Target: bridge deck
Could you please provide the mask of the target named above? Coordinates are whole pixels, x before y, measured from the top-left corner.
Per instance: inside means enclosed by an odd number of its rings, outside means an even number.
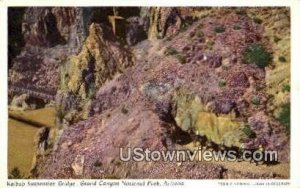
[[[49,101],[51,101],[55,100],[55,94],[53,93],[47,92],[32,88],[27,88],[18,86],[14,86],[10,85],[8,89],[8,93],[11,94],[17,93],[20,94],[27,94],[32,97],[41,99]]]

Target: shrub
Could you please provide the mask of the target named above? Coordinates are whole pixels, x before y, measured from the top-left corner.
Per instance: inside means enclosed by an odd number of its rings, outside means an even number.
[[[185,32],[187,30],[188,26],[187,24],[182,24],[180,27],[180,32]]]
[[[176,50],[176,49],[171,47],[167,47],[167,48],[164,53],[164,54],[168,56],[170,55],[174,55],[176,59],[177,58],[179,61],[179,62],[183,64],[186,63],[186,59],[185,55],[184,55]]]
[[[255,17],[254,16],[253,21],[258,24],[262,24],[262,20],[259,18]]]
[[[225,27],[221,26],[216,27],[214,30],[216,33],[221,33],[225,32]]]
[[[251,99],[252,104],[257,105],[261,104],[260,103],[260,98],[257,96],[253,96]]]
[[[248,45],[244,52],[243,57],[244,63],[249,64],[254,64],[261,68],[263,68],[268,65],[272,58],[270,53],[268,52],[267,51],[261,44],[254,43],[249,45]]]
[[[265,87],[262,85],[256,85],[256,91],[262,91]]]
[[[159,39],[163,39],[163,37],[161,33],[157,33],[156,38]]]
[[[236,30],[240,30],[241,29],[240,25],[236,24],[237,25],[234,25],[233,29]]]
[[[289,134],[290,132],[290,103],[285,103],[287,104],[283,104],[281,107],[281,110],[277,119],[286,129]]]
[[[23,179],[24,177],[21,173],[19,169],[16,167],[14,167],[9,174],[8,179]]]
[[[290,92],[290,85],[288,84],[284,84],[282,87],[282,92]]]
[[[274,42],[277,43],[281,40],[278,36],[274,36]]]
[[[226,80],[220,80],[218,85],[220,86],[218,87],[222,87],[226,86],[226,82],[227,84]]]
[[[204,37],[204,33],[202,31],[198,31],[196,35],[199,39],[200,38]]]
[[[183,54],[179,53],[174,56],[179,60],[179,62],[182,64],[186,63],[186,58]]]
[[[231,12],[231,11],[227,9],[227,10],[224,11],[224,14],[230,14]]]
[[[283,63],[286,62],[286,58],[282,56],[281,55],[278,59],[279,61]]]
[[[188,26],[192,25],[193,23],[199,20],[199,18],[191,16],[187,16],[186,18],[185,16],[184,24]]]
[[[204,18],[208,17],[208,14],[204,14],[200,16],[200,19],[204,19]]]
[[[222,65],[222,69],[225,70],[229,70],[229,66],[227,65]]]
[[[123,106],[121,110],[121,111],[124,115],[128,113],[129,112],[127,108]]]
[[[212,50],[215,43],[213,42],[215,41],[208,41],[207,44],[206,48],[210,50]]]
[[[243,128],[242,130],[247,137],[250,138],[254,138],[255,137],[255,133],[253,132],[248,124],[246,124]]]
[[[170,55],[174,55],[178,54],[178,52],[175,48],[171,47],[167,47],[164,53],[165,55],[169,56]]]
[[[246,15],[246,14],[245,10],[236,10],[235,13],[239,15]]]

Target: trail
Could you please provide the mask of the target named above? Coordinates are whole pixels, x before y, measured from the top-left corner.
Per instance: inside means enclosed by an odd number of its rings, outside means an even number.
[[[290,174],[290,164],[288,163],[281,163],[274,165],[272,165],[268,166],[264,164],[262,165],[255,165],[255,163],[251,163],[246,161],[236,162],[238,161],[233,162],[225,160],[226,161],[215,161],[213,160],[209,162],[203,161],[199,161],[202,163],[209,163],[214,164],[221,165],[226,169],[235,171],[239,171],[243,173],[265,174],[269,174],[273,173],[281,176],[285,178],[289,178]],[[194,151],[198,149],[197,147],[193,147],[191,142],[190,144],[185,145],[184,148]]]

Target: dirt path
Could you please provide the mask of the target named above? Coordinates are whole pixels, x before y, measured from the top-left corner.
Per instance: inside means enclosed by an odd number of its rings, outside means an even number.
[[[261,165],[257,165],[257,166],[253,163],[245,162],[247,161],[237,162],[232,162],[227,161],[223,162],[213,162],[211,163],[218,164],[219,164],[223,166],[227,169],[236,171],[240,171],[246,173],[264,174],[268,174],[273,173],[277,174],[285,178],[288,178],[289,176],[290,166],[288,163],[284,163],[276,165],[271,166]]]
[[[281,163],[276,165],[272,165],[268,166],[264,164],[265,165],[257,165],[256,167],[255,163],[251,163],[246,161],[237,162],[223,161],[214,161],[214,160],[210,162],[206,162],[200,161],[203,163],[209,163],[221,165],[226,169],[235,171],[239,171],[245,173],[264,174],[270,174],[272,173],[277,174],[285,178],[289,178],[290,170],[290,164],[288,163]],[[197,150],[197,147],[193,147],[191,143],[186,145],[183,147],[192,151],[195,150]]]

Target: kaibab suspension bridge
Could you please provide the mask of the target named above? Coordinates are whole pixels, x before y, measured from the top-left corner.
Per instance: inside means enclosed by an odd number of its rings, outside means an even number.
[[[27,94],[31,97],[41,99],[50,102],[55,100],[55,92],[44,91],[40,89],[35,88],[27,86],[28,87],[23,86],[19,86],[9,85],[8,90],[8,94]]]

